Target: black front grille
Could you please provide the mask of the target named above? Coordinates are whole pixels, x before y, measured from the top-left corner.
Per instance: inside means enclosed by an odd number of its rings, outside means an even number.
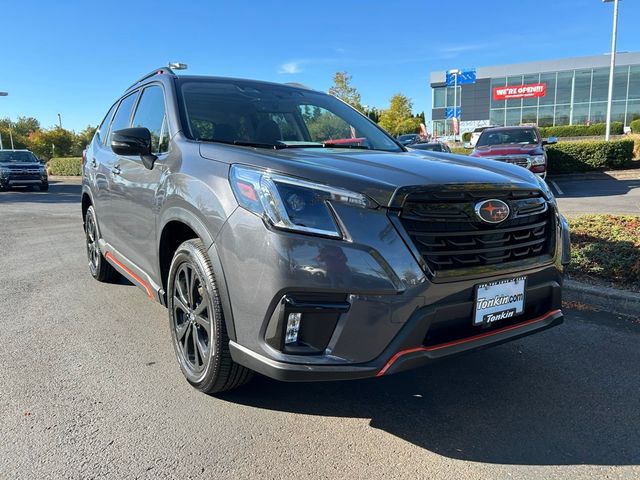
[[[464,269],[517,261],[548,254],[552,247],[555,229],[554,211],[538,191],[515,191],[481,192],[466,192],[415,193],[408,196],[400,214],[400,221],[421,256],[432,271]],[[511,213],[507,220],[497,225],[484,223],[475,215],[475,204],[486,199],[501,199],[509,205]]]

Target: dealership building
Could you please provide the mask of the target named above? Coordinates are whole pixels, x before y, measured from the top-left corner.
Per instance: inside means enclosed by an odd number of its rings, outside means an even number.
[[[455,107],[459,107],[460,133],[470,131],[477,127],[490,125],[505,126],[528,124],[544,126],[600,123],[606,121],[609,76],[610,70],[610,54],[479,68],[475,69],[475,82],[455,86],[446,86],[447,71],[431,73],[433,129],[438,136],[449,135],[453,132],[453,117],[456,113]],[[612,121],[621,122],[628,126],[632,120],[640,118],[640,52],[616,54],[613,88]]]

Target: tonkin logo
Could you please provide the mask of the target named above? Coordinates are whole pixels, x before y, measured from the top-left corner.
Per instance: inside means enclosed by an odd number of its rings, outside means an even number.
[[[480,202],[475,205],[475,212],[478,218],[484,222],[494,224],[501,223],[509,217],[510,210],[508,205],[503,201],[495,199],[491,199]]]

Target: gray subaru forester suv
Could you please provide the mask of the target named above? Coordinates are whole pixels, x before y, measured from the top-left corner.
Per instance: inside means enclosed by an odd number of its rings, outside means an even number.
[[[569,231],[545,182],[519,166],[437,152],[410,152],[367,118],[335,97],[299,86],[217,77],[180,76],[162,67],[134,83],[110,109],[86,150],[83,169],[82,209],[90,273],[100,282],[122,275],[141,288],[149,298],[168,307],[173,347],[183,374],[195,388],[212,394],[244,384],[254,371],[276,379],[294,381],[351,379],[387,375],[473,349],[505,342],[561,323],[561,281],[569,256]]]

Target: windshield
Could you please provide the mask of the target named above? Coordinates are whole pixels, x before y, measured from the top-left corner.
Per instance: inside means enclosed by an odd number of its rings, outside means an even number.
[[[538,144],[538,140],[537,135],[534,129],[504,129],[506,130],[484,131],[481,135],[476,146],[504,145],[505,144],[520,144],[524,145],[531,144]]]
[[[25,151],[14,151],[0,150],[0,163],[35,163],[39,162],[37,158],[31,152]]]
[[[283,86],[258,83],[240,80],[186,79],[181,82],[183,121],[187,129],[187,135],[197,140],[252,146],[263,148],[349,148],[391,151],[403,151],[394,141],[367,118],[337,99],[322,93]]]

